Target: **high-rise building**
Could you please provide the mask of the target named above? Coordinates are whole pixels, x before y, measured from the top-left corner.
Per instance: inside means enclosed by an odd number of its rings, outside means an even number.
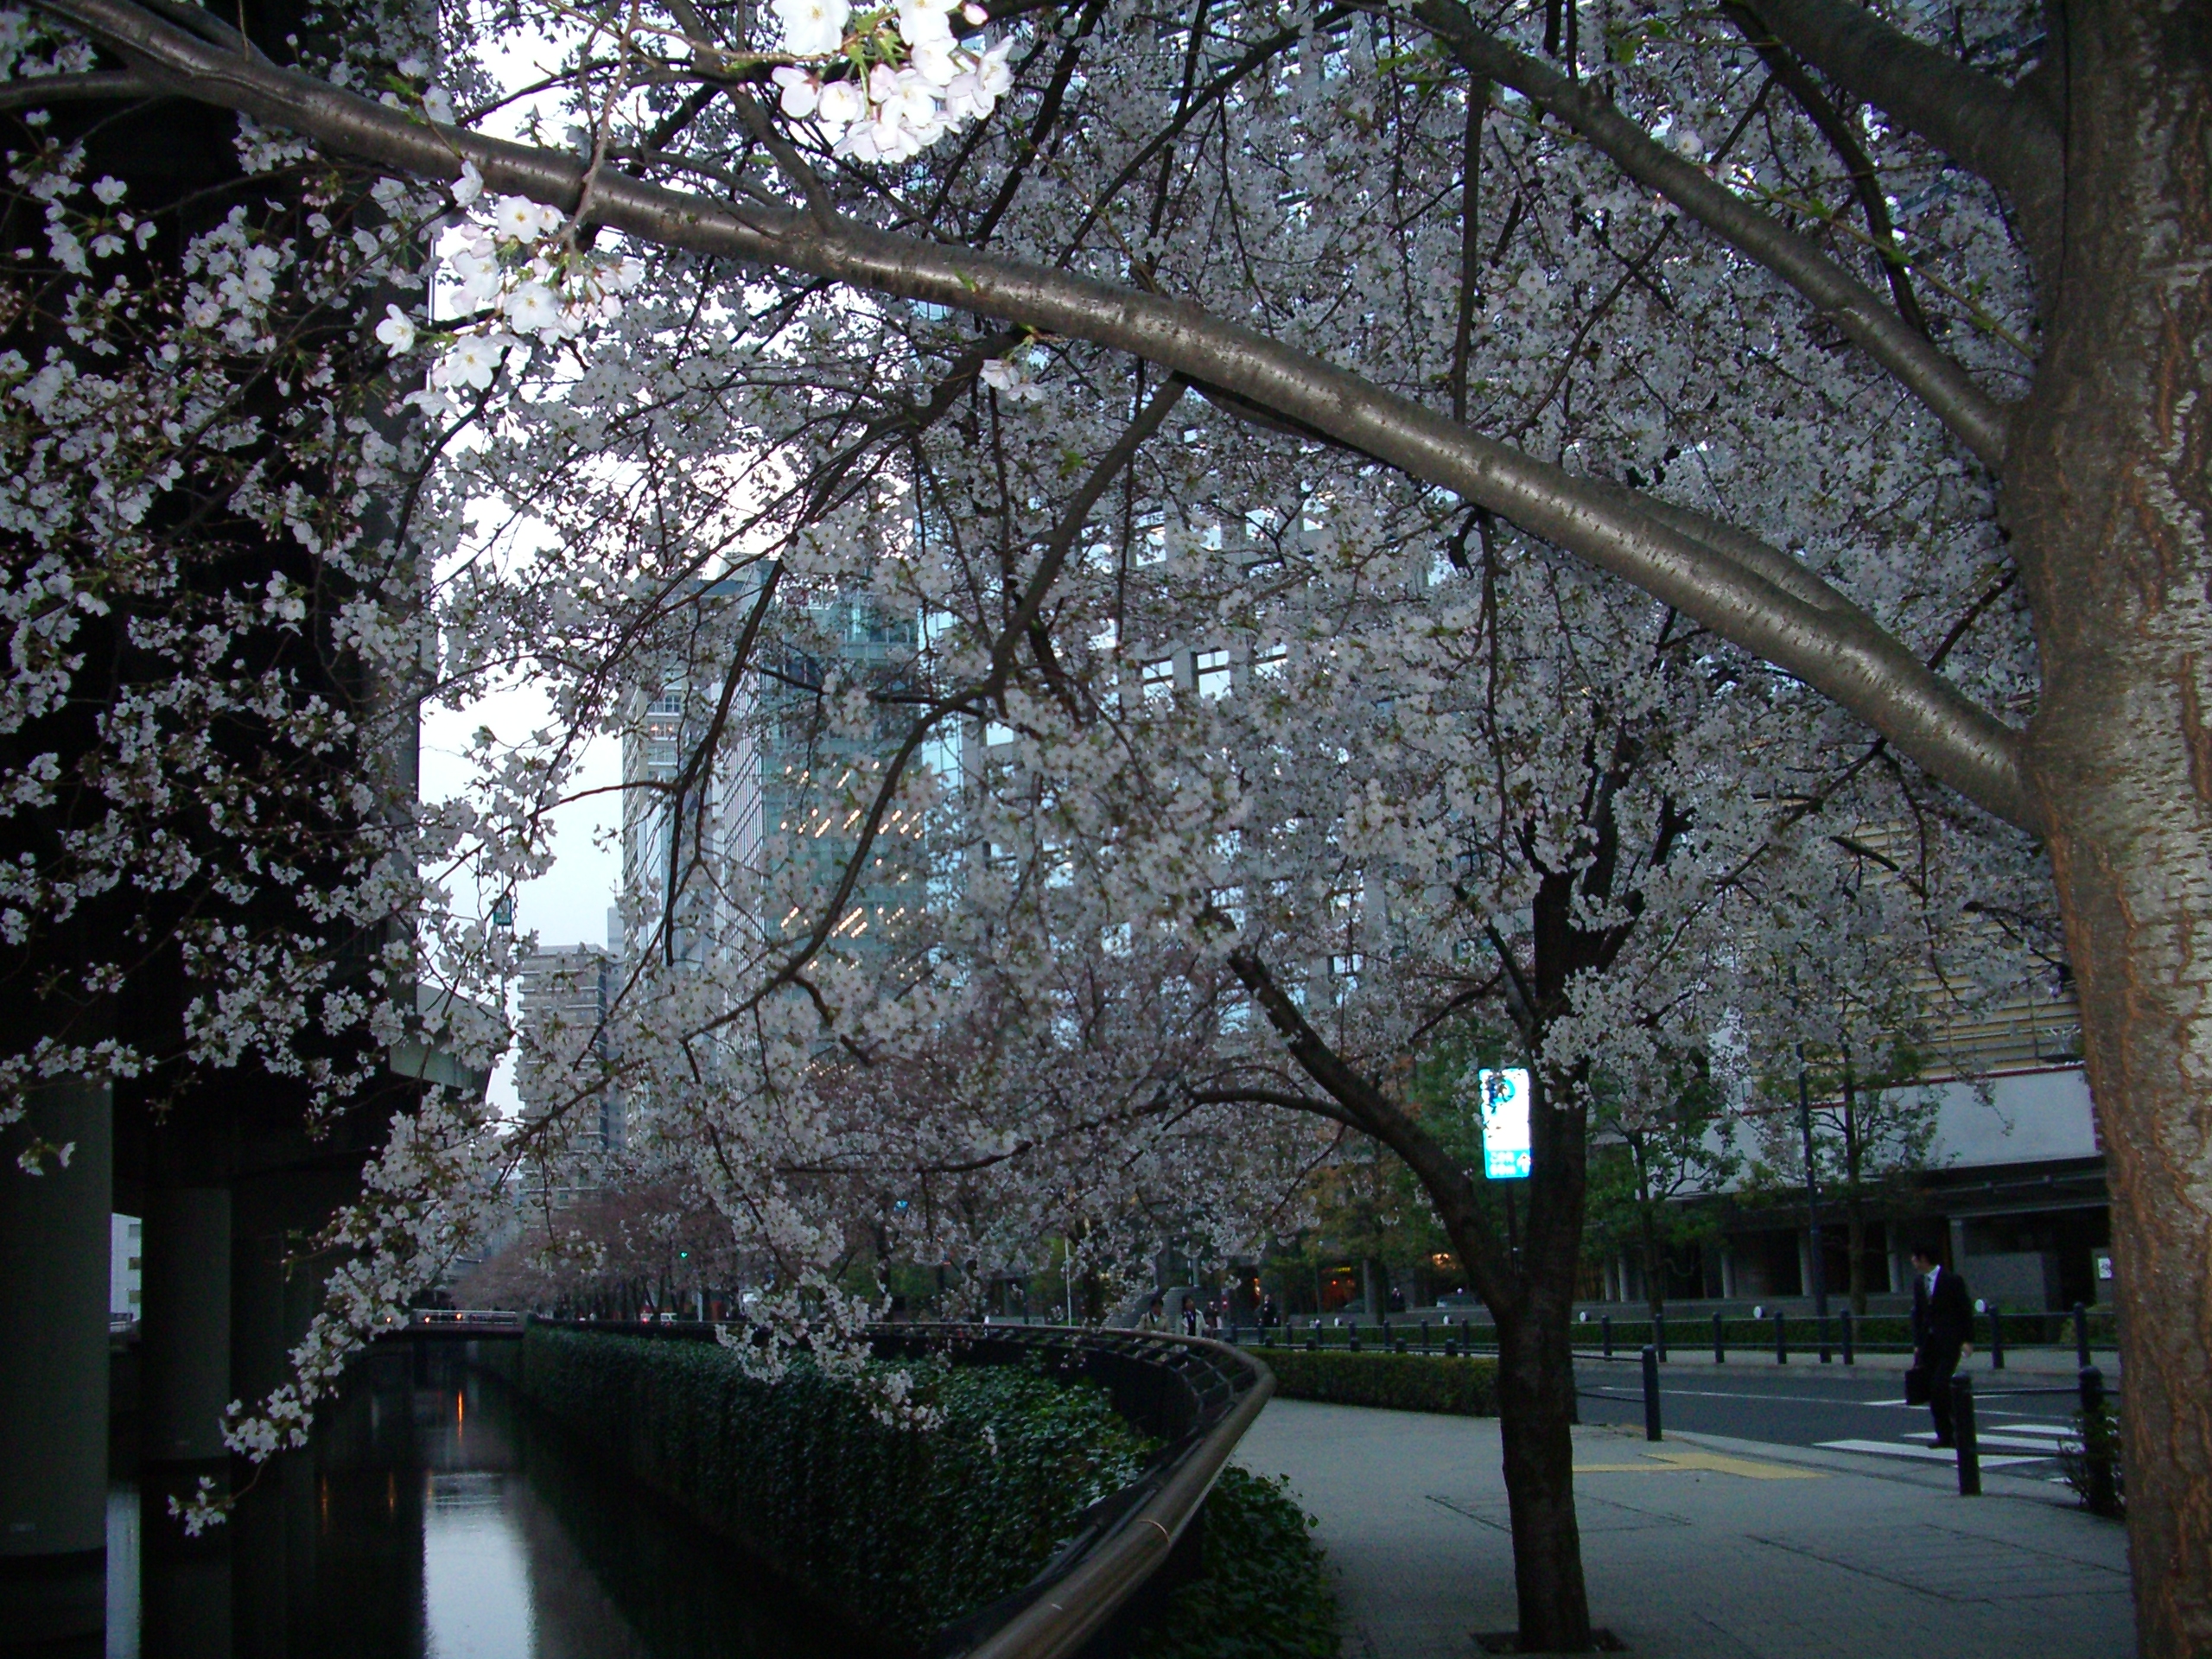
[[[710,658],[677,667],[644,693],[623,752],[626,953],[655,952],[671,963],[703,962],[709,953],[755,953],[805,933],[841,881],[887,763],[906,735],[914,709],[899,694],[914,677],[919,629],[868,599],[836,599],[803,607],[773,607],[755,655],[760,670],[747,675],[717,719],[723,690]],[[837,949],[862,949],[920,903],[925,884],[916,849],[920,826],[911,809],[894,807],[883,822],[833,934]],[[876,695],[880,717],[858,733],[833,719],[826,702],[838,683],[858,677]],[[923,764],[957,767],[957,742],[932,746]],[[702,588],[703,605],[742,596],[732,583]]]
[[[521,1022],[526,1046],[516,1083],[525,1120],[537,1121],[558,1112],[571,1128],[561,1153],[545,1166],[543,1179],[560,1198],[594,1185],[600,1160],[625,1150],[629,1128],[609,1020],[621,967],[610,951],[594,945],[581,945],[536,952],[520,974]]]

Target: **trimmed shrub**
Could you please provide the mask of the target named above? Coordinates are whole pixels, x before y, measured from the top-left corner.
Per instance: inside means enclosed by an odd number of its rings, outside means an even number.
[[[2085,1508],[2115,1519],[2126,1517],[2126,1484],[2119,1421],[2108,1398],[2100,1402],[2094,1412],[2075,1411],[2075,1440],[2062,1446],[2058,1459],[2063,1479]],[[2092,1471],[2092,1458],[2102,1459],[2108,1471],[2108,1491],[2101,1491]]]
[[[522,1385],[526,1396],[614,1464],[664,1492],[818,1599],[849,1608],[865,1624],[906,1646],[918,1647],[944,1625],[1024,1586],[1069,1536],[1087,1505],[1137,1478],[1154,1447],[1115,1412],[1103,1389],[1023,1368],[907,1363],[915,1399],[943,1413],[943,1425],[925,1432],[884,1426],[855,1389],[801,1363],[773,1386],[747,1378],[733,1354],[712,1344],[531,1328],[523,1344]]]
[[[1259,1356],[1274,1373],[1280,1397],[1356,1406],[1477,1416],[1495,1415],[1497,1363],[1485,1357],[1287,1348],[1259,1350]]]
[[[1339,1644],[1337,1604],[1319,1547],[1311,1535],[1314,1522],[1288,1493],[1287,1478],[1271,1481],[1231,1465],[1224,1468],[1204,1508],[1201,1574],[1177,1589],[1132,1644],[1131,1659],[1336,1659]]]

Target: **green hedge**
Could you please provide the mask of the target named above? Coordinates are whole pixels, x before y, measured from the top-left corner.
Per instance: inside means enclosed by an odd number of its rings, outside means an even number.
[[[866,1623],[902,1644],[919,1645],[942,1626],[1024,1586],[1068,1535],[1083,1509],[1137,1477],[1153,1449],[1094,1385],[1058,1381],[1023,1368],[908,1363],[918,1399],[943,1414],[942,1426],[925,1433],[884,1427],[856,1390],[800,1363],[773,1386],[747,1378],[731,1353],[711,1344],[531,1328],[523,1345],[522,1385],[527,1396],[614,1463],[665,1492],[823,1601],[866,1611]]]
[[[1487,1357],[1289,1348],[1258,1350],[1258,1355],[1274,1373],[1280,1397],[1357,1406],[1476,1416],[1495,1415],[1497,1362]]]
[[[1336,1659],[1339,1641],[1337,1604],[1319,1548],[1311,1535],[1315,1522],[1300,1510],[1287,1491],[1287,1478],[1271,1481],[1232,1465],[1225,1467],[1204,1507],[1201,1575],[1174,1591],[1158,1616],[1135,1637],[1130,1659]]]

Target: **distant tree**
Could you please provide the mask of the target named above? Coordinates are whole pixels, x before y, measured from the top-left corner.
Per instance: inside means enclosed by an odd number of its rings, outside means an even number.
[[[1632,1094],[1600,1086],[1591,1163],[1590,1230],[1592,1244],[1614,1249],[1631,1243],[1639,1253],[1647,1304],[1655,1315],[1664,1310],[1669,1257],[1676,1250],[1711,1236],[1718,1228],[1718,1212],[1710,1205],[1678,1202],[1688,1196],[1716,1192],[1735,1176],[1744,1161],[1734,1143],[1735,1118],[1724,1082],[1714,1077],[1709,1058],[1701,1052],[1673,1058],[1662,1069],[1656,1086]]]

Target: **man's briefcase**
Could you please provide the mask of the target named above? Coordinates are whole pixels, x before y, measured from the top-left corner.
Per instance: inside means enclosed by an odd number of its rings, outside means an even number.
[[[1904,1372],[1904,1400],[1908,1406],[1927,1405],[1930,1399],[1930,1386],[1929,1374],[1925,1367],[1916,1363]]]

